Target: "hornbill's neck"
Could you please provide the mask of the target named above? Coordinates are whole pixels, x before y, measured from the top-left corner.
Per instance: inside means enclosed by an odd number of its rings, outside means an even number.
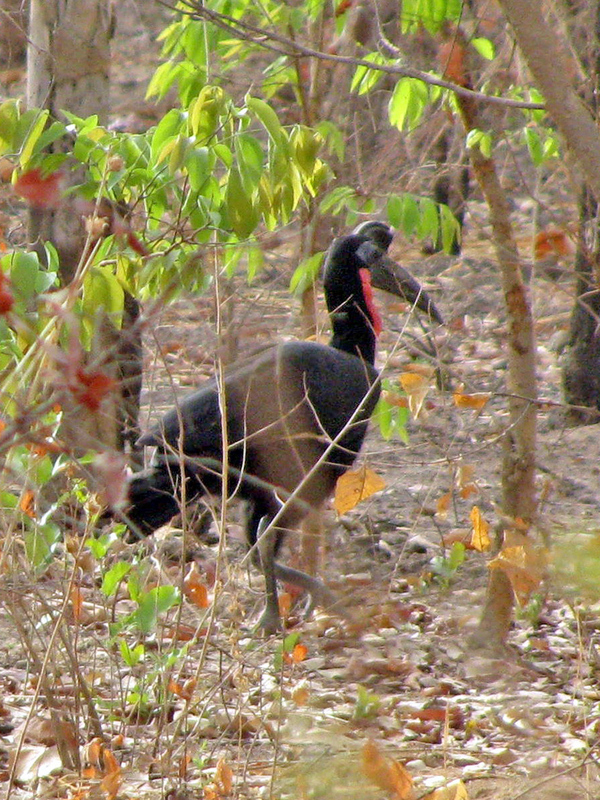
[[[372,323],[360,307],[350,298],[346,304],[331,314],[333,332],[329,345],[335,348],[352,354],[371,364],[374,364],[376,349],[376,337]]]
[[[381,256],[381,251],[362,237],[351,236],[335,241],[330,251],[325,267],[324,283],[326,303],[330,314],[333,331],[330,346],[356,356],[369,363],[374,365],[377,336],[381,330],[381,320],[374,306],[369,268],[373,260]]]

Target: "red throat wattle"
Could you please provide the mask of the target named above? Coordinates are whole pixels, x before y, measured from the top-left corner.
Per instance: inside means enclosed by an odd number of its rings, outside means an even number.
[[[382,319],[374,303],[373,291],[370,272],[367,268],[361,268],[359,271],[365,301],[372,325],[374,333],[378,336],[381,334],[382,328]]]

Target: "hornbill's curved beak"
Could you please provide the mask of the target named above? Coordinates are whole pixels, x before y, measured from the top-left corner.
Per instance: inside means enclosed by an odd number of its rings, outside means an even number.
[[[403,298],[412,305],[425,313],[433,320],[439,324],[443,324],[443,318],[432,300],[419,283],[407,270],[382,253],[381,257],[372,264],[370,269],[371,275],[371,282],[373,286]]]
[[[433,320],[439,324],[443,324],[443,318],[433,301],[416,280],[407,270],[395,262],[386,254],[393,238],[393,229],[385,223],[378,220],[370,220],[359,224],[352,233],[359,235],[367,236],[373,244],[377,246],[381,254],[379,258],[369,258],[369,264],[371,275],[371,282],[374,287],[403,298],[413,306],[427,314]]]

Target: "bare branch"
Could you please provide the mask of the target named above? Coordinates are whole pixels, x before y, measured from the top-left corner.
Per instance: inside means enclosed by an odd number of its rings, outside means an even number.
[[[423,71],[399,64],[377,64],[366,59],[328,53],[305,46],[273,30],[269,30],[239,19],[212,10],[193,0],[183,0],[182,4],[191,10],[186,11],[159,0],[163,6],[187,15],[195,19],[204,19],[243,40],[249,41],[258,46],[292,58],[302,57],[319,59],[325,61],[361,66],[383,73],[416,79],[432,86],[436,86],[453,92],[459,95],[502,107],[532,110],[545,110],[544,104],[516,100],[490,95],[466,88]]]

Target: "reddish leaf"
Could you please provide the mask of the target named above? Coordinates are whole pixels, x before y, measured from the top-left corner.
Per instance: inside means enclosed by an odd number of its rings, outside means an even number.
[[[75,382],[71,384],[70,389],[77,402],[85,406],[92,411],[97,411],[102,401],[115,387],[116,383],[111,377],[101,372],[88,372],[80,367],[76,371],[75,378]]]
[[[34,500],[35,496],[33,490],[29,489],[24,491],[21,497],[19,505],[21,511],[23,511],[29,518],[36,519],[35,506]]]
[[[192,563],[184,579],[183,586],[184,593],[188,600],[199,608],[205,608],[209,607],[210,603],[208,596],[208,590],[200,574],[196,563]]]
[[[14,185],[14,191],[28,202],[32,208],[50,209],[57,208],[62,200],[62,193],[61,188],[64,176],[62,172],[51,173],[44,176],[39,168],[34,168],[20,175]]]
[[[4,272],[0,271],[0,314],[8,314],[12,309],[15,301],[9,287],[9,280]]]

